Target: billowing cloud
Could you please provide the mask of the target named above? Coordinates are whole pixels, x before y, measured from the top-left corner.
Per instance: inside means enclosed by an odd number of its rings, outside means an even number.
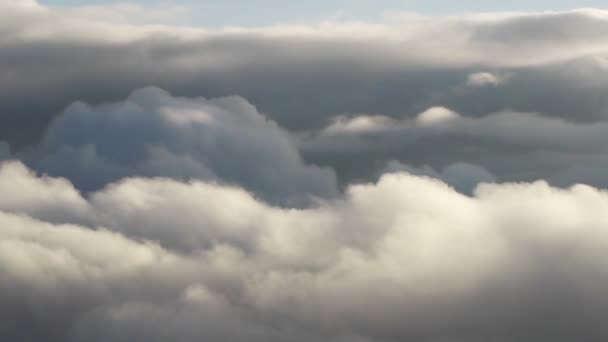
[[[168,340],[295,341],[319,340],[340,341],[397,341],[408,339],[431,341],[522,341],[583,339],[597,342],[608,333],[601,319],[608,311],[604,261],[607,244],[607,193],[584,185],[560,190],[543,183],[480,185],[472,198],[460,194],[438,181],[401,172],[383,176],[378,183],[352,186],[343,199],[321,203],[316,208],[291,210],[268,206],[240,189],[200,182],[182,183],[166,179],[128,179],[80,200],[90,207],[91,223],[86,225],[48,223],[39,212],[29,212],[5,199],[0,205],[0,294],[3,337],[24,340],[44,338],[51,341]],[[0,188],[4,195],[17,193],[3,178],[22,181],[21,191],[35,194],[27,200],[52,212],[58,203],[72,203],[73,198],[60,195],[72,191],[68,182],[37,177],[15,161],[2,166]],[[54,203],[44,201],[49,191],[58,194]],[[74,218],[81,214],[75,206]]]
[[[444,107],[432,107],[416,115],[413,120],[406,117],[400,120],[391,120],[387,117],[362,115],[350,118],[348,122],[341,122],[341,130],[335,124],[320,133],[317,137],[358,136],[368,134],[391,133],[400,138],[407,139],[421,136],[450,135],[460,135],[505,142],[551,147],[557,149],[561,148],[587,150],[601,149],[608,141],[606,134],[608,130],[608,123],[603,122],[593,123],[579,123],[569,122],[562,119],[548,117],[534,113],[502,112],[490,114],[479,118],[469,118]],[[367,128],[363,127],[358,130],[349,129],[353,122],[363,122],[372,120],[376,124]]]
[[[87,191],[99,189],[111,182],[130,176],[162,176],[177,179],[203,179],[242,185],[264,199],[275,203],[294,204],[314,196],[327,197],[337,193],[335,176],[331,170],[305,165],[289,135],[262,115],[247,101],[239,97],[231,97],[212,99],[197,98],[191,99],[174,97],[159,88],[145,88],[134,91],[125,101],[94,106],[83,103],[74,103],[51,125],[37,148],[22,157],[38,171],[70,179],[80,190]]]
[[[479,72],[470,74],[467,78],[467,85],[473,87],[496,86],[500,85],[504,81],[503,77],[487,72]]]
[[[4,123],[0,128],[0,139],[19,147],[37,142],[50,121],[76,99],[92,103],[115,101],[123,98],[135,88],[156,85],[177,95],[214,97],[238,94],[248,99],[284,127],[297,130],[319,128],[335,116],[345,113],[379,113],[391,116],[406,112],[418,112],[431,106],[444,105],[463,113],[479,115],[508,108],[578,118],[603,118],[606,107],[603,94],[608,79],[597,62],[605,58],[608,21],[603,10],[579,10],[563,12],[494,14],[445,17],[408,17],[376,22],[328,21],[306,25],[286,24],[260,28],[203,28],[135,24],[129,20],[135,10],[139,18],[149,15],[142,9],[107,7],[68,9],[50,8],[32,1],[3,1],[0,5],[0,49],[0,114]],[[495,76],[513,73],[520,75],[510,87],[473,87],[463,90],[459,87],[468,76],[481,71]],[[572,60],[594,70],[582,72],[580,66],[570,64]]]
[[[487,170],[484,167],[461,162],[454,163],[447,166],[439,172],[428,166],[418,167],[413,167],[394,160],[388,162],[381,175],[393,173],[407,173],[418,176],[430,177],[441,180],[463,194],[472,194],[479,185],[483,183],[496,183],[495,177]]]
[[[15,213],[21,213],[38,218],[42,220],[55,223],[76,222],[89,221],[91,213],[88,204],[67,179],[52,178],[47,176],[37,177],[35,172],[28,170],[23,164],[14,162],[0,164],[0,187],[3,195],[0,201],[0,207],[4,211]]]
[[[468,117],[444,107],[433,107],[416,115],[411,120],[407,114],[401,120],[377,115],[362,115],[340,119],[319,132],[301,137],[301,148],[307,159],[335,167],[343,180],[368,179],[389,161],[396,159],[410,165],[427,165],[441,169],[450,164],[463,161],[488,167],[500,180],[523,180],[548,179],[555,185],[566,186],[581,182],[602,186],[608,185],[608,181],[601,172],[608,156],[604,150],[608,142],[608,126],[605,122],[579,123],[532,113],[521,113],[509,111],[490,114],[480,117]],[[358,130],[349,129],[354,122],[374,122],[374,125],[361,126]]]
[[[459,119],[459,114],[452,111],[444,107],[432,107],[421,113],[416,116],[416,123],[421,126],[430,126],[439,125],[442,123],[451,121]]]
[[[608,11],[594,9],[559,12],[472,14],[450,16],[390,15],[375,22],[340,20],[261,27],[204,28],[170,24],[183,8],[126,4],[53,8],[33,0],[0,0],[0,341],[192,341],[471,342],[604,341],[608,331],[602,320],[608,313],[607,258],[608,242],[608,151],[608,96]]]

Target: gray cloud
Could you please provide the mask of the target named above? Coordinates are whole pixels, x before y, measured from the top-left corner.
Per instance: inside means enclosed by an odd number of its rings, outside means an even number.
[[[145,88],[134,91],[125,101],[94,106],[81,103],[74,103],[50,126],[38,147],[21,157],[37,170],[55,176],[68,177],[80,190],[89,191],[99,189],[111,182],[130,176],[162,176],[177,179],[203,179],[238,184],[271,202],[295,205],[313,196],[328,197],[338,193],[333,171],[303,164],[295,145],[287,133],[262,115],[244,99],[237,97],[211,99],[197,98],[191,99],[174,97],[159,88]]]
[[[564,190],[549,187],[546,183],[481,185],[472,197],[463,196],[437,180],[400,173],[383,176],[378,183],[350,187],[344,199],[325,202],[315,209],[291,210],[268,206],[240,189],[199,182],[181,183],[164,179],[127,179],[83,200],[91,210],[91,225],[51,224],[40,218],[42,214],[24,211],[9,201],[0,202],[0,257],[2,316],[0,335],[20,340],[82,341],[171,340],[297,341],[316,340],[343,341],[396,341],[407,339],[430,341],[538,341],[601,340],[607,332],[600,319],[608,310],[604,261],[607,193],[584,185]],[[20,189],[7,188],[8,182],[0,182],[1,192],[19,200],[19,191],[34,194],[28,201],[41,205],[48,193],[69,193],[73,188],[63,181],[38,178],[16,162],[3,165],[0,176],[24,184]],[[58,195],[54,203],[73,203],[71,198]],[[74,218],[81,214],[75,206]]]
[[[0,141],[0,161],[7,159],[9,159],[11,154],[10,153],[10,149],[8,144],[4,142]]]
[[[200,96],[213,97],[238,94],[250,100],[282,126],[297,130],[317,128],[325,124],[332,116],[347,112],[369,112],[396,116],[405,112],[416,112],[433,105],[447,105],[467,115],[481,115],[506,108],[579,118],[604,118],[606,79],[599,71],[590,71],[591,78],[580,74],[579,68],[564,61],[583,58],[589,66],[595,63],[584,58],[602,56],[606,45],[603,38],[608,26],[604,11],[594,10],[532,14],[476,15],[438,18],[408,17],[379,23],[335,22],[296,26],[288,25],[264,28],[229,28],[214,30],[153,25],[139,25],[113,20],[123,15],[99,8],[82,11],[50,9],[40,5],[18,6],[12,0],[2,3],[0,71],[0,108],[3,124],[0,128],[0,138],[18,147],[36,142],[49,122],[74,100],[79,99],[91,103],[118,101],[136,88],[154,84],[181,96]],[[496,75],[519,70],[521,76],[510,86],[455,91],[467,76],[482,71]],[[567,32],[556,38],[568,26]]]
[[[412,120],[406,115],[400,119],[374,115],[343,116],[320,132],[303,136],[301,140],[301,148],[307,159],[334,167],[346,182],[359,179],[367,179],[390,160],[396,159],[411,165],[426,165],[441,169],[453,163],[464,161],[486,167],[501,181],[546,179],[557,185],[566,186],[582,182],[602,186],[608,185],[607,179],[603,175],[600,165],[605,165],[606,155],[604,148],[608,142],[608,126],[605,122],[579,123],[532,113],[502,112],[475,118],[464,116],[443,107],[434,107],[416,115]]]
[[[0,161],[0,341],[191,341],[472,342],[603,341],[608,331],[601,318],[608,314],[605,259],[608,197],[607,156],[606,88],[608,15],[600,9],[561,12],[459,15],[452,17],[394,16],[376,23],[340,21],[255,28],[210,29],[143,24],[176,12],[117,5],[71,9],[48,8],[33,0],[0,0],[0,142]]]

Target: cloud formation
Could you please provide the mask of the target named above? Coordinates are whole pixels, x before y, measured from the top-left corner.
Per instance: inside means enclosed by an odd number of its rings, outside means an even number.
[[[607,55],[608,11],[594,9],[536,13],[497,13],[434,17],[392,14],[374,23],[340,20],[253,28],[227,27],[215,29],[166,25],[181,8],[120,5],[70,8],[48,7],[34,0],[0,0],[0,341],[78,342],[83,341],[190,341],[473,342],[604,341],[608,331],[602,320],[608,313],[606,253],[608,242],[608,186]]]
[[[464,194],[472,195],[479,185],[483,183],[496,183],[495,177],[487,170],[482,166],[459,162],[448,165],[444,169],[439,172],[428,166],[418,167],[414,167],[392,160],[387,163],[386,167],[382,171],[380,178],[386,174],[397,173],[406,173],[417,176],[434,178],[442,181],[451,186],[457,191]]]
[[[608,142],[608,126],[605,122],[583,123],[572,122],[535,113],[523,113],[508,111],[490,114],[480,117],[467,117],[444,107],[432,107],[418,114],[412,119],[407,115],[399,119],[378,115],[341,116],[320,132],[301,137],[301,149],[307,158],[336,168],[343,179],[367,179],[390,160],[396,159],[411,165],[429,165],[436,168],[443,168],[450,164],[463,161],[487,167],[502,181],[546,179],[559,186],[567,186],[582,182],[604,187],[608,183],[601,170],[608,156],[604,150]],[[369,123],[365,125],[359,124],[356,130],[352,129],[357,123]],[[349,174],[353,170],[360,172]]]
[[[151,87],[135,90],[125,101],[94,106],[76,102],[50,125],[39,146],[22,157],[37,170],[55,176],[67,177],[82,191],[98,190],[109,183],[130,176],[160,176],[183,180],[200,179],[237,184],[274,203],[297,203],[313,197],[328,197],[337,194],[336,178],[331,170],[305,165],[289,135],[258,112],[256,108],[240,97],[229,97],[213,99],[195,98],[191,99],[174,97],[160,89]]]
[[[600,62],[606,52],[605,33],[608,29],[605,11],[588,9],[564,12],[493,14],[477,14],[452,17],[397,16],[378,22],[329,21],[306,25],[285,24],[261,28],[202,28],[130,23],[129,9],[104,8],[64,9],[50,8],[32,1],[22,2],[2,1],[0,29],[4,33],[0,39],[0,112],[5,123],[0,128],[0,138],[19,148],[37,142],[50,121],[75,99],[93,103],[119,101],[136,88],[155,85],[183,97],[205,96],[209,98],[238,94],[250,100],[282,126],[296,130],[319,128],[339,114],[360,112],[390,115],[421,111],[433,105],[446,105],[462,113],[481,115],[507,108],[523,111],[541,112],[554,116],[570,116],[574,119],[604,117],[606,79]],[[516,73],[512,86],[457,89],[469,76],[481,72],[496,75]],[[137,9],[138,16],[145,16],[145,9]]]
[[[491,73],[485,72],[476,72],[478,73],[473,73],[468,76],[467,81],[467,85],[474,87],[497,86],[501,84],[504,80],[503,77]]]
[[[482,185],[471,198],[460,194],[439,181],[403,173],[386,174],[377,183],[350,187],[344,199],[328,201],[316,208],[291,210],[268,206],[241,189],[200,182],[183,183],[165,179],[128,179],[77,201],[88,208],[90,224],[51,223],[44,219],[44,211],[33,212],[20,204],[25,202],[62,215],[67,223],[82,214],[72,197],[60,195],[74,191],[67,181],[37,177],[15,161],[0,168],[0,191],[19,203],[4,200],[0,205],[0,269],[3,275],[0,290],[3,317],[2,336],[31,341],[44,336],[50,341],[121,340],[175,340],[292,341],[323,340],[399,341],[403,339],[473,341],[493,340],[504,341],[570,340],[576,337],[598,342],[607,332],[600,319],[608,310],[605,275],[605,260],[608,194],[585,185],[563,190],[549,187],[546,183]],[[20,189],[11,188],[4,178],[24,184]],[[51,203],[45,199],[49,192],[58,195]],[[34,194],[26,200],[19,192]]]

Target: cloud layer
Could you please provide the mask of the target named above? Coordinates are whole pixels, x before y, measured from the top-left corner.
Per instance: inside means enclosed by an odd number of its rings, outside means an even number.
[[[52,8],[31,0],[0,0],[0,340],[65,342],[94,341],[194,341],[471,342],[604,341],[608,331],[602,319],[608,314],[606,256],[608,244],[608,187],[607,56],[608,11],[596,9],[535,13],[492,13],[437,17],[392,13],[375,23],[340,20],[256,28],[227,27],[214,29],[153,24],[171,21],[185,9],[128,5]]]
[[[301,137],[300,145],[305,156],[311,160],[316,160],[336,168],[341,176],[347,180],[367,179],[390,160],[397,159],[411,165],[430,165],[436,168],[442,168],[454,163],[465,161],[485,166],[502,181],[526,181],[545,179],[556,185],[567,186],[582,182],[604,187],[608,184],[603,172],[608,156],[604,148],[608,143],[608,126],[605,122],[579,123],[535,113],[523,113],[509,111],[494,113],[481,117],[467,117],[443,107],[432,107],[410,119],[407,115],[399,119],[378,115],[355,115],[339,116],[334,122],[319,132]]]
[[[160,176],[178,179],[203,179],[240,185],[273,203],[297,203],[313,196],[328,197],[338,193],[333,171],[303,164],[295,145],[291,141],[289,135],[274,123],[269,121],[244,99],[237,97],[211,99],[197,98],[193,99],[177,98],[158,88],[143,88],[135,91],[124,101],[96,106],[79,103],[71,105],[64,114],[51,124],[38,147],[22,157],[37,169],[51,175],[67,177],[82,191],[98,190],[110,182],[131,176]]]
[[[574,125],[604,125],[608,82],[604,33],[608,28],[605,11],[596,8],[561,12],[475,14],[446,17],[430,17],[394,14],[376,23],[331,20],[313,24],[287,24],[261,28],[224,28],[212,29],[138,24],[131,20],[133,7],[62,9],[45,7],[33,1],[3,1],[2,5],[2,30],[0,62],[0,141],[7,141],[17,153],[40,144],[55,119],[64,115],[67,107],[79,100],[96,109],[97,103],[122,103],[135,89],[155,85],[178,97],[210,99],[238,95],[253,103],[257,109],[286,130],[299,134],[319,131],[344,116],[361,113],[382,121],[409,119],[430,108],[445,107],[466,118],[494,117],[496,112],[535,113],[553,123],[563,120]],[[525,143],[525,151],[517,139],[488,140],[483,136],[466,134],[457,141],[448,136],[436,135],[426,143],[380,149],[366,155],[367,146],[354,155],[324,153],[334,146],[301,147],[307,163],[333,166],[342,185],[355,181],[369,181],[393,159],[414,166],[428,165],[437,170],[458,162],[482,165],[504,181],[546,179],[561,186],[582,182],[602,187],[608,184],[604,176],[594,171],[606,166],[608,157],[593,147],[580,147],[577,151],[549,148],[539,137]],[[57,168],[47,165],[39,170],[68,177],[81,188],[92,189],[120,176],[138,173],[165,176],[177,172],[150,165],[155,171],[102,169],[94,182],[76,168],[69,172],[52,172]],[[196,161],[185,167],[184,177],[204,173]],[[138,12],[154,18],[159,9],[140,8]],[[510,125],[502,125],[498,136],[509,135]],[[354,130],[376,122],[352,122]],[[558,135],[547,128],[542,136],[552,135],[553,146]],[[232,176],[215,175],[222,180],[233,182]],[[316,184],[310,192],[321,194]],[[277,192],[267,187],[260,192]],[[247,189],[261,190],[248,184]]]
[[[401,173],[382,176],[378,183],[351,187],[343,199],[327,201],[312,209],[290,210],[265,205],[241,189],[199,182],[183,183],[165,179],[127,179],[84,198],[74,195],[74,188],[64,180],[37,177],[17,162],[7,162],[0,168],[0,191],[10,199],[0,201],[0,257],[3,336],[32,341],[43,336],[50,340],[181,340],[287,341],[326,340],[396,341],[406,339],[429,341],[530,341],[543,340],[564,341],[579,338],[598,342],[607,332],[600,319],[608,310],[605,263],[608,193],[583,185],[564,190],[549,187],[546,183],[479,186],[472,198],[460,194],[437,180]]]
[[[381,22],[328,21],[306,25],[285,24],[262,28],[231,28],[209,29],[135,24],[129,21],[134,10],[127,8],[89,8],[78,10],[49,8],[32,1],[3,1],[0,46],[3,52],[0,56],[0,113],[6,123],[0,129],[0,137],[19,148],[38,141],[49,121],[76,99],[92,103],[119,101],[136,88],[155,85],[177,95],[214,97],[238,94],[253,102],[282,126],[298,130],[322,127],[336,115],[348,112],[382,113],[388,116],[419,112],[434,105],[445,105],[462,113],[479,116],[507,108],[575,119],[602,118],[605,108],[605,33],[608,29],[605,11],[588,9],[565,12],[488,14],[476,14],[453,17],[434,17],[394,15]],[[508,82],[500,87],[461,87],[470,75],[480,75],[499,77],[512,74]],[[138,9],[137,16],[146,16],[146,9]]]

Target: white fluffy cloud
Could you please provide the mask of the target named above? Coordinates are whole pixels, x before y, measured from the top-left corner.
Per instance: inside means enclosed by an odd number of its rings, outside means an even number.
[[[459,118],[459,114],[452,111],[447,108],[443,107],[432,107],[421,113],[417,115],[416,119],[416,123],[421,126],[431,126],[440,124],[444,122],[448,122]]]
[[[70,182],[64,179],[45,177],[36,177],[35,173],[29,170],[21,163],[8,163],[0,164],[0,188],[4,194],[0,199],[0,207],[5,211],[16,213],[23,213],[46,221],[63,224],[66,220],[79,222],[88,220],[90,213],[88,204]]]
[[[0,190],[8,199],[0,203],[0,270],[2,274],[0,316],[16,319],[16,325],[3,325],[3,336],[20,336],[26,340],[44,333],[51,340],[236,340],[272,341],[339,340],[397,341],[405,339],[475,341],[492,339],[502,341],[565,340],[606,335],[606,329],[598,319],[608,312],[608,293],[603,283],[607,275],[604,261],[608,242],[608,193],[584,185],[564,190],[549,187],[546,183],[481,185],[472,197],[461,195],[439,181],[403,173],[384,175],[377,184],[353,185],[343,199],[321,203],[316,208],[297,210],[267,206],[240,189],[199,182],[182,183],[166,179],[128,179],[77,201],[90,207],[90,225],[57,224],[44,221],[45,211],[29,211],[20,192],[35,194],[26,200],[49,211],[66,210],[75,199],[61,194],[74,190],[66,181],[37,177],[16,162],[8,162],[0,173]],[[77,205],[73,213],[63,212],[65,220],[82,215]],[[4,178],[23,184],[19,189],[12,187]],[[54,202],[45,202],[49,192],[57,194]],[[28,332],[25,320],[40,329]],[[580,320],[580,314],[597,319]]]
[[[481,183],[495,183],[496,179],[488,170],[481,166],[460,162],[451,164],[447,166],[439,172],[428,166],[418,167],[413,167],[402,163],[398,161],[393,160],[388,162],[381,175],[388,173],[398,173],[403,172],[418,176],[424,176],[439,179],[451,186],[456,190],[465,194],[472,194]]]

